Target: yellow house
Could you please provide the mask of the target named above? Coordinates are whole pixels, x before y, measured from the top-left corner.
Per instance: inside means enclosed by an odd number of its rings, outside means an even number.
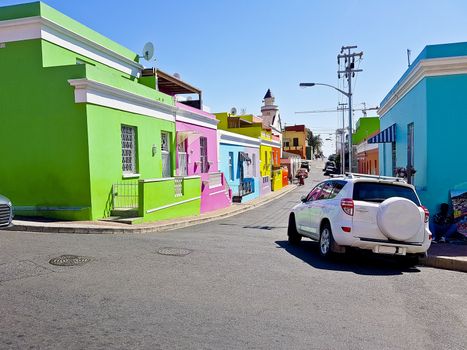
[[[296,125],[292,126],[286,126],[283,133],[283,150],[286,152],[295,154],[300,155],[301,159],[306,159],[306,148],[308,144],[306,139],[307,134],[305,125]]]

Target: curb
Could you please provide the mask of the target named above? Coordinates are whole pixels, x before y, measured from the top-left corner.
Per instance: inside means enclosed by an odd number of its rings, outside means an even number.
[[[31,225],[19,224],[7,229],[9,231],[21,231],[51,233],[91,234],[121,234],[126,233],[141,234],[166,231],[187,227],[218,220],[236,215],[261,206],[275,200],[296,189],[298,186],[293,184],[288,186],[289,188],[278,193],[274,196],[272,196],[256,203],[249,203],[239,206],[235,205],[230,206],[231,210],[224,213],[214,214],[212,216],[188,218],[184,220],[171,223],[162,224],[154,223],[154,226],[136,227],[132,226],[126,227],[108,227],[72,226],[45,226],[37,224]]]
[[[454,259],[450,257],[440,256],[429,256],[420,260],[420,264],[423,266],[432,267],[442,269],[457,271],[463,272],[467,272],[467,261],[464,260]]]

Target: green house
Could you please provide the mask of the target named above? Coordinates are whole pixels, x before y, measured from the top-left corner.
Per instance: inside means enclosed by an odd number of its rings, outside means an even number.
[[[0,146],[2,150],[2,164],[0,168],[0,193],[10,198],[14,205],[16,215],[39,216],[70,220],[94,220],[114,215],[135,217],[140,221],[158,220],[187,215],[199,214],[200,202],[200,177],[175,178],[175,103],[173,98],[157,90],[155,69],[146,69],[140,64],[138,55],[42,3],[36,2],[0,8]]]

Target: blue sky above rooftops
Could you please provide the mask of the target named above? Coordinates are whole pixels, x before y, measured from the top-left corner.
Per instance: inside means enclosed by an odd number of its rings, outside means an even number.
[[[297,86],[301,82],[320,82],[344,87],[337,77],[337,56],[342,45],[355,45],[365,53],[358,67],[364,70],[356,76],[354,95],[354,108],[361,108],[364,101],[368,107],[378,106],[407,69],[407,49],[412,50],[412,61],[428,45],[467,41],[467,2],[462,0],[410,0],[341,0],[337,1],[281,0],[245,0],[229,1],[207,0],[136,0],[131,2],[120,0],[106,1],[84,0],[77,1],[47,0],[48,5],[135,52],[141,52],[145,42],[154,41],[157,62],[140,62],[147,66],[155,65],[169,73],[179,73],[183,80],[203,90],[204,103],[214,112],[227,111],[234,106],[239,110],[245,108],[248,113],[259,114],[262,98],[269,87],[281,109],[283,122],[289,124],[305,124],[325,139],[341,124],[341,113],[296,114],[297,111],[332,109],[340,102],[346,102],[346,98],[330,88],[318,87],[301,89]],[[331,135],[331,141],[325,141],[325,153],[329,154],[335,146],[335,139]],[[17,0],[0,0],[1,6],[25,2]],[[436,46],[432,54],[445,50],[444,46]],[[355,111],[355,123],[362,113]]]

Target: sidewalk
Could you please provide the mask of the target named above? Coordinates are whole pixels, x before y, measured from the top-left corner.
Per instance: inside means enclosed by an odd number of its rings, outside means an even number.
[[[420,261],[422,265],[437,268],[459,271],[467,272],[467,244],[443,243],[439,243],[437,244],[432,244],[428,252],[428,256]]]
[[[260,206],[279,198],[298,187],[292,184],[273,192],[245,203],[234,203],[229,207],[208,213],[193,217],[179,218],[157,222],[131,225],[123,223],[104,221],[54,221],[48,220],[27,218],[30,220],[13,220],[14,226],[6,230],[15,231],[39,232],[56,233],[93,234],[113,234],[132,233],[137,234],[153,232],[167,231],[217,220],[235,215]]]

